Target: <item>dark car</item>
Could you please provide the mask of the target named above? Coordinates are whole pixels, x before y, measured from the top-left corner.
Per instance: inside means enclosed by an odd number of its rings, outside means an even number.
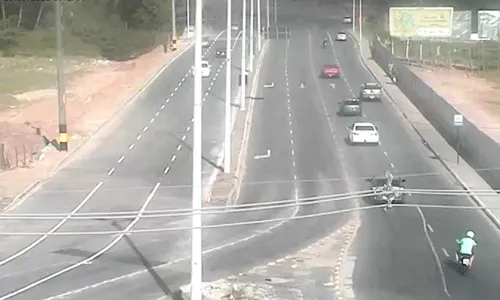
[[[216,52],[216,57],[219,58],[226,58],[226,49],[217,49]]]
[[[350,98],[338,103],[340,104],[340,108],[339,106],[339,112],[338,112],[340,116],[360,116],[362,115],[362,111],[361,102],[356,98]]]
[[[400,178],[393,178],[391,183],[392,189],[387,188],[388,179],[385,176],[380,178],[373,178],[366,180],[371,183],[371,189],[374,194],[371,198],[378,204],[383,204],[388,202],[401,204],[405,202],[405,196],[406,196],[404,183],[406,182],[406,179]]]
[[[340,67],[336,65],[324,65],[320,74],[320,77],[323,78],[339,78],[340,74]]]

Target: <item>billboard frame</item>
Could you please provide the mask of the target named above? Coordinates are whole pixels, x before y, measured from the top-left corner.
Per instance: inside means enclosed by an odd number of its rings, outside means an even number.
[[[454,7],[389,7],[389,28],[390,36],[399,38],[408,39],[413,39],[436,38],[447,38],[452,37],[453,33],[453,19]],[[395,34],[394,25],[395,17],[395,13],[399,11],[404,11],[415,12],[432,11],[434,12],[443,11],[447,13],[449,23],[446,29],[448,33],[444,34],[440,34],[422,35],[421,34],[407,35]]]

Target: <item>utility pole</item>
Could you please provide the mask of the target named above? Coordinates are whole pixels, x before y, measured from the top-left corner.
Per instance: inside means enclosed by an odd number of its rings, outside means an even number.
[[[226,43],[226,82],[225,105],[225,124],[224,155],[224,171],[227,175],[231,169],[231,99],[232,101],[231,92],[232,87],[231,85],[232,57],[231,52],[231,47],[232,43],[231,39],[232,35],[231,29],[232,25],[232,0],[227,0],[227,14]]]
[[[257,34],[258,32],[257,41],[257,48],[258,52],[260,52],[262,47],[262,37],[261,26],[262,28],[261,21],[261,0],[256,0],[257,2],[257,13],[258,11],[257,18]]]
[[[202,50],[202,27],[203,0],[197,0],[195,12],[195,57],[194,61],[195,65],[194,90],[193,125],[192,182],[192,209],[193,213],[192,220],[192,250],[191,273],[191,300],[202,300],[202,264],[203,260],[202,255],[202,217],[201,213],[203,192],[202,194],[202,81],[201,72]]]
[[[250,31],[249,35],[250,41],[250,46],[249,65],[249,72],[251,73],[253,72],[254,56],[254,32],[255,34],[254,25],[254,17],[255,13],[254,8],[254,4],[255,0],[250,0]]]
[[[247,71],[246,66],[246,20],[247,3],[246,0],[243,0],[242,20],[243,26],[242,30],[241,53],[242,51],[241,58],[241,89],[240,110],[245,112],[246,108],[246,75]]]
[[[67,152],[68,150],[68,136],[67,129],[66,110],[65,87],[65,83],[63,53],[63,48],[62,35],[63,31],[62,22],[62,12],[61,1],[55,1],[55,5],[56,11],[55,15],[56,17],[56,33],[57,55],[57,74],[58,96],[58,107],[59,129],[59,150]]]

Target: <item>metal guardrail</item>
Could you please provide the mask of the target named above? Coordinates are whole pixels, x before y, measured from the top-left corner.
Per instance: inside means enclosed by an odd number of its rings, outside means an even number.
[[[454,115],[460,113],[416,75],[401,61],[391,54],[391,50],[384,46],[379,39],[375,38],[372,42],[371,47],[372,57],[388,74],[388,67],[391,62],[395,65],[397,72],[398,86],[423,115],[447,141],[452,146],[455,148],[457,144],[457,129],[454,125]],[[491,138],[464,117],[464,124],[460,131],[459,147],[461,156],[466,160],[469,165],[475,169],[479,169],[478,174],[494,189],[500,189],[500,144]]]

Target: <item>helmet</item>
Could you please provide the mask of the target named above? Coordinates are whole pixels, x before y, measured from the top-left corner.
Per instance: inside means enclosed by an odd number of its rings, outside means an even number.
[[[466,236],[472,239],[474,238],[475,234],[473,231],[469,230],[466,234]]]

